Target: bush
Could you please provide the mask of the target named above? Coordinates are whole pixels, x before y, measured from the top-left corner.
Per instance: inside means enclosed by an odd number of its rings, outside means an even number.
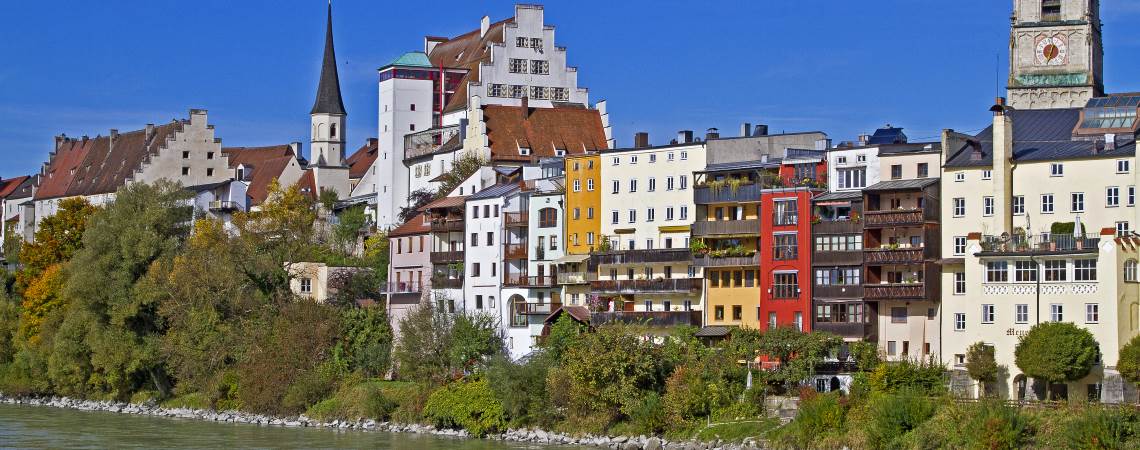
[[[1133,337],[1128,343],[1120,348],[1117,368],[1123,378],[1132,383],[1140,383],[1140,335]]]
[[[831,434],[836,435],[842,435],[845,431],[847,408],[838,392],[831,393],[803,395],[801,399],[795,419],[786,426],[777,431],[777,441],[785,446],[800,448],[812,447],[821,437]]]
[[[1140,434],[1140,419],[1136,410],[1130,409],[1113,410],[1097,408],[1089,408],[1072,414],[1068,414],[1071,419],[1062,427],[1060,436],[1064,436],[1064,445],[1068,448],[1095,449],[1107,449],[1136,448],[1137,443],[1133,438]]]
[[[952,403],[942,406],[934,416],[907,436],[905,447],[916,448],[928,448],[935,444],[941,448],[991,449],[996,450],[1021,448],[1027,446],[1032,429],[1029,424],[1029,418],[1022,414],[1017,409],[1005,405],[1002,401],[991,399],[977,403]]]
[[[623,415],[627,417],[633,408],[639,405],[647,391],[660,392],[658,347],[641,338],[637,328],[623,325],[605,325],[598,328],[596,332],[583,335],[578,345],[569,349],[564,357],[563,366],[570,380],[569,393],[569,402],[575,413],[588,415],[609,414],[611,418],[617,419]]]
[[[241,405],[249,412],[283,414],[295,414],[304,411],[309,405],[326,397],[336,388],[320,386],[321,379],[326,375],[312,370],[331,357],[332,350],[339,336],[339,313],[333,308],[305,301],[286,304],[267,327],[255,330],[257,346],[238,364],[239,382],[238,397]]]
[[[288,387],[282,400],[282,406],[285,411],[303,411],[335,392],[339,384],[347,373],[343,364],[333,360],[329,360],[314,368],[307,370]]]
[[[630,410],[630,422],[635,426],[638,433],[652,435],[659,434],[665,430],[668,424],[661,396],[655,392],[650,392],[643,397],[642,401]]]
[[[936,406],[933,400],[922,396],[923,393],[908,390],[897,394],[886,394],[873,397],[868,405],[866,430],[868,441],[873,448],[894,448],[900,446],[901,439],[905,437],[907,433],[921,425],[933,416],[936,411]]]
[[[515,363],[505,356],[500,355],[492,360],[486,372],[486,376],[506,414],[513,426],[548,425],[555,420],[556,412],[547,402],[546,378],[553,361],[551,356],[543,350],[520,363]]]
[[[1015,363],[1026,376],[1050,382],[1046,386],[1048,397],[1052,399],[1051,384],[1078,380],[1088,375],[1100,355],[1099,345],[1089,331],[1067,322],[1046,322],[1035,325],[1020,341],[1015,350]]]
[[[903,390],[909,390],[928,395],[935,395],[943,393],[945,389],[944,381],[945,367],[933,361],[914,361],[904,360],[898,362],[879,364],[871,374],[868,381],[872,391],[878,393],[893,393]]]
[[[393,338],[387,315],[383,307],[375,306],[363,308],[352,308],[344,311],[342,321],[344,329],[342,340],[342,346],[350,370],[358,370],[368,377],[374,377],[384,375],[390,367],[392,342]]]
[[[430,395],[423,409],[424,417],[437,426],[452,428],[458,427],[466,430],[473,435],[479,437],[506,429],[507,424],[502,404],[496,399],[493,391],[486,380],[454,382],[437,390]]]
[[[336,419],[347,420],[370,419],[381,421],[388,421],[398,405],[393,400],[384,395],[382,382],[366,381],[344,386],[336,392],[334,396],[318,402],[308,409],[305,415],[325,421],[330,421]]]

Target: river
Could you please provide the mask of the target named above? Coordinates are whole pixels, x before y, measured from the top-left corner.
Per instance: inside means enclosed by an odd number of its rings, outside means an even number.
[[[429,435],[334,430],[328,429],[276,427],[130,415],[106,412],[82,411],[50,407],[0,404],[0,448],[198,448],[211,449],[234,448],[349,448],[449,450],[564,449],[571,447],[555,447],[532,444],[471,439],[448,438]]]

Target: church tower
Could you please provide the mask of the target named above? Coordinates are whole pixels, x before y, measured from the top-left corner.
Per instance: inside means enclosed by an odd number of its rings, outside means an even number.
[[[1090,98],[1103,95],[1103,52],[1098,0],[1015,0],[1011,20],[1010,53],[1010,72],[1007,95],[1011,106],[1017,109],[1039,109],[1083,107]]]
[[[321,73],[315,102],[311,112],[311,131],[310,166],[314,172],[314,183],[318,193],[323,189],[331,189],[337,192],[339,199],[347,198],[350,193],[349,168],[345,163],[345,127],[347,114],[341,97],[333,41],[331,0],[328,9],[326,36]]]

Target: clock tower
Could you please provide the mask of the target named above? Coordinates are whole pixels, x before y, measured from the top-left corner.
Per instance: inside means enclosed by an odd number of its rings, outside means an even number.
[[[1103,95],[1103,52],[1098,0],[1015,0],[1011,20],[1010,53],[1010,72],[1007,95],[1011,106],[1017,109],[1042,109],[1083,107],[1090,98]]]

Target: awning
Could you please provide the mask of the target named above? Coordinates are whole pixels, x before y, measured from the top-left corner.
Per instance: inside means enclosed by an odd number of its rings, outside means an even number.
[[[688,232],[692,229],[689,225],[678,225],[676,226],[660,226],[658,231],[665,233]]]
[[[555,260],[555,264],[574,263],[580,263],[585,261],[589,259],[590,255],[588,254],[569,254]]]

